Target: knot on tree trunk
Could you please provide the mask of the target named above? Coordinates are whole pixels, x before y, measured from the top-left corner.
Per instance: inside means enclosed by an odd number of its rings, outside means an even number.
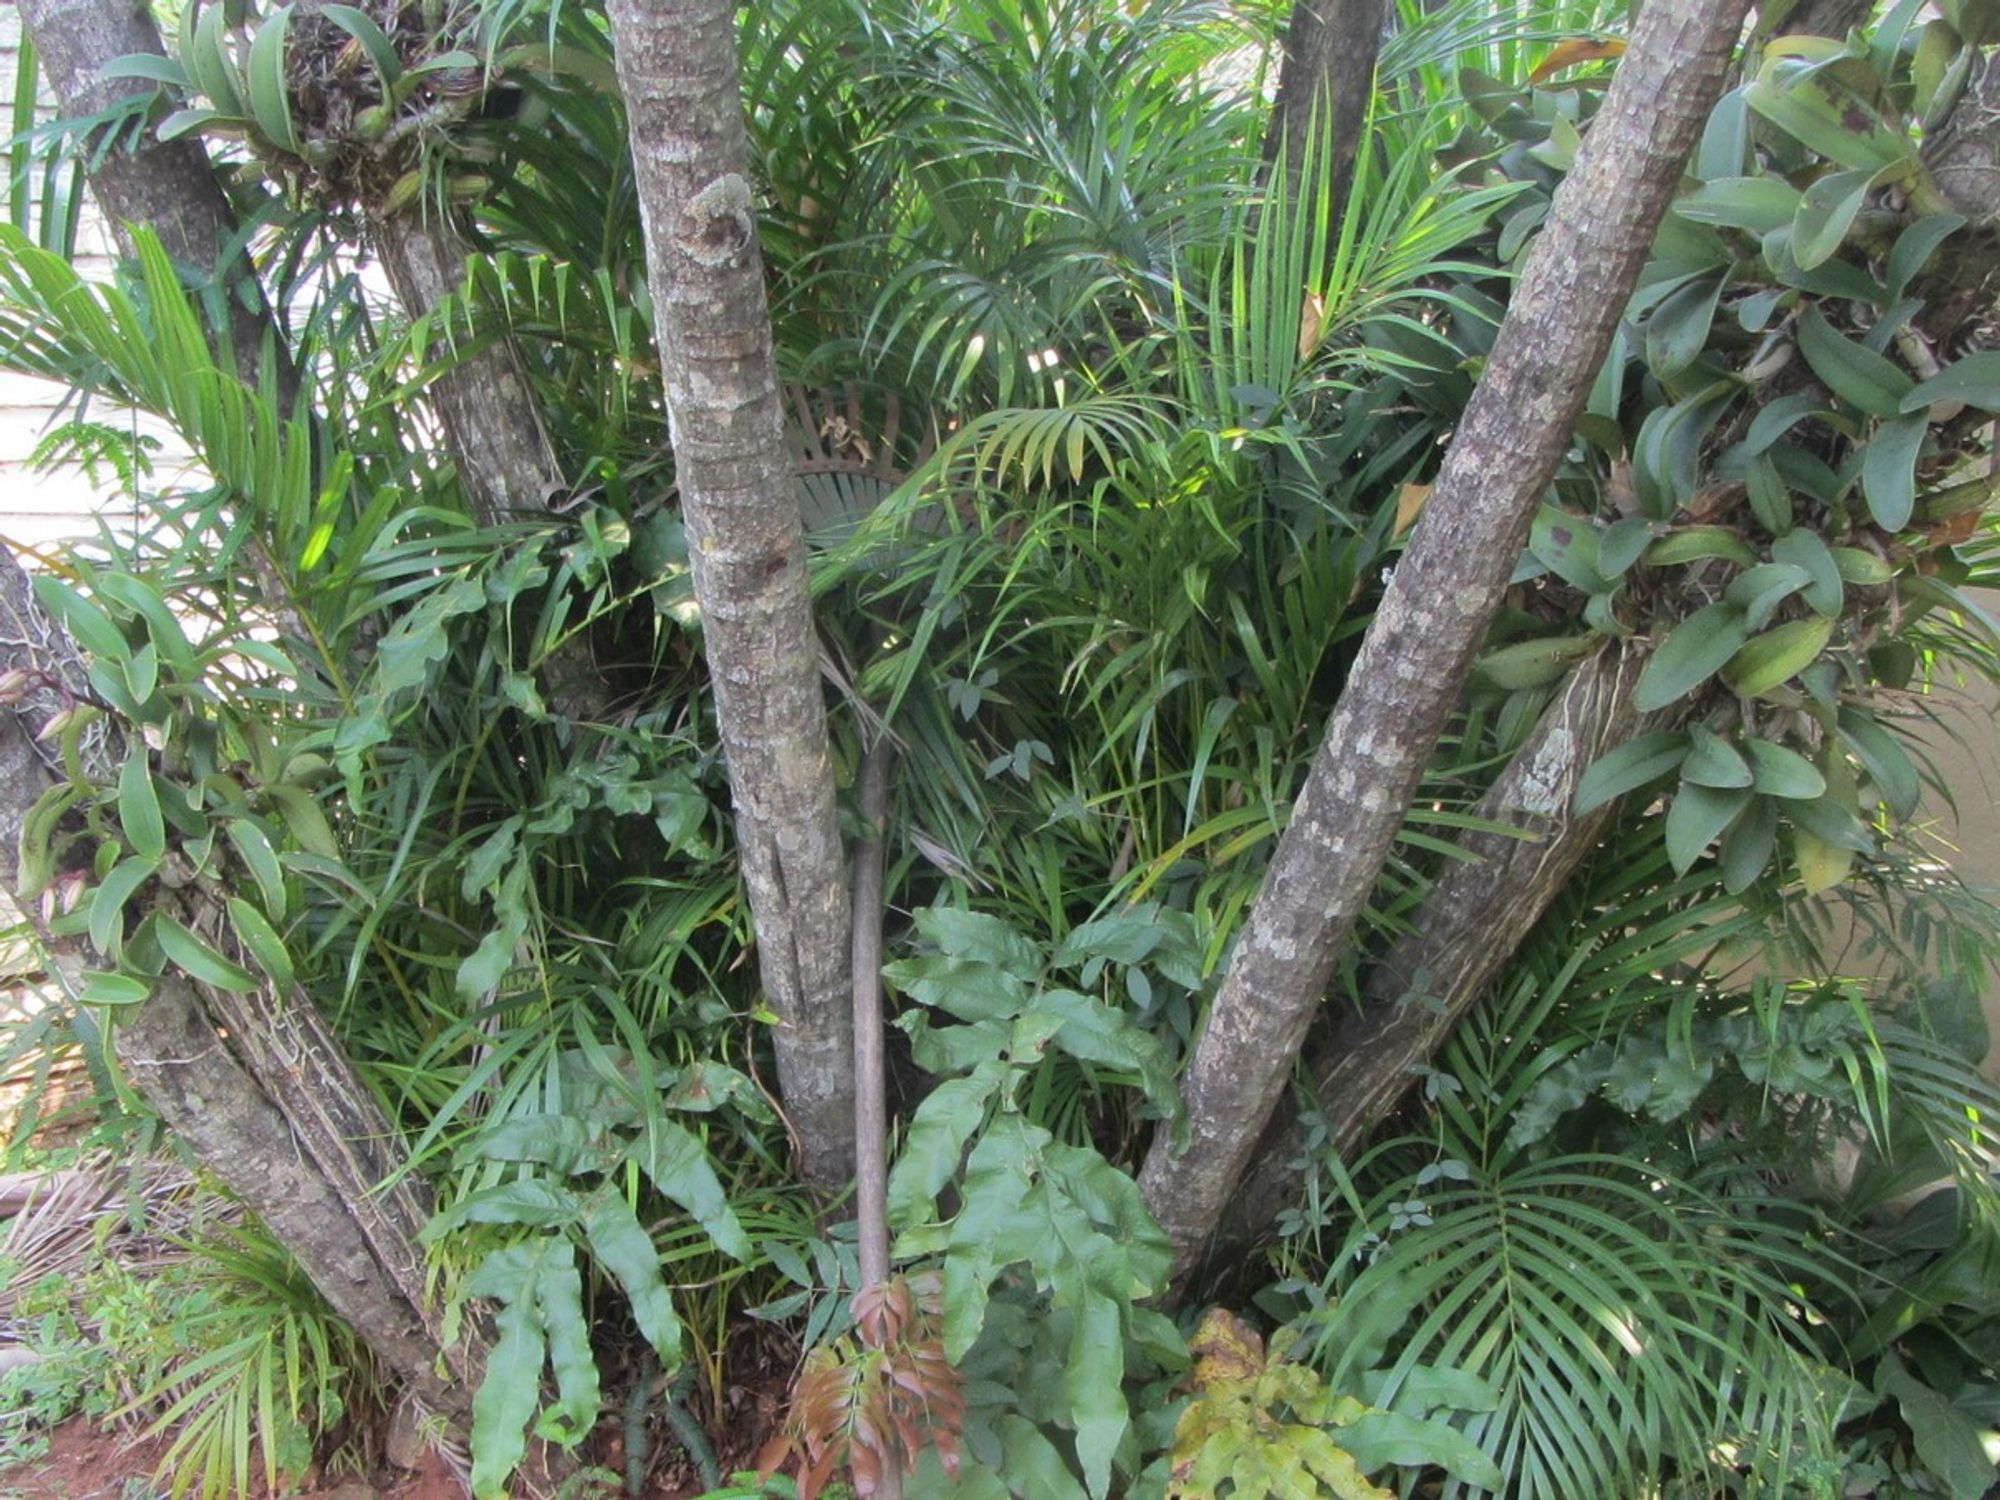
[[[693,196],[684,209],[675,240],[685,253],[699,264],[710,269],[735,266],[754,239],[755,229],[750,185],[742,175],[732,172],[710,182]]]

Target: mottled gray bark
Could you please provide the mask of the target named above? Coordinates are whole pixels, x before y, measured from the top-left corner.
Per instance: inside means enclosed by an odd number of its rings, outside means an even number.
[[[198,138],[190,136],[163,143],[146,133],[134,151],[111,150],[87,173],[91,192],[129,254],[129,225],[151,228],[170,257],[198,275],[213,277],[230,287],[231,339],[238,369],[251,384],[258,382],[261,356],[269,349],[281,404],[289,408],[298,384],[286,341],[278,336],[248,260],[225,260],[224,253],[237,237],[237,222]],[[19,8],[47,84],[65,118],[91,117],[121,101],[154,94],[154,86],[143,81],[104,79],[104,65],[126,54],[163,55],[161,38],[148,6],[131,0],[19,0]]]
[[[482,1365],[477,1346],[445,1344],[439,1319],[424,1297],[422,1254],[414,1235],[429,1215],[428,1192],[409,1176],[387,1193],[378,1191],[400,1151],[396,1136],[306,996],[206,996],[172,972],[156,983],[151,999],[119,1019],[115,1034],[119,1059],[134,1082],[200,1161],[260,1218],[336,1311],[424,1408],[464,1424]],[[257,1067],[244,1066],[241,1023],[257,1028]],[[237,1002],[225,1038],[210,1015],[224,997]]]
[[[796,487],[784,442],[740,92],[733,5],[721,0],[614,0],[609,7],[634,156],[682,511],[734,802],[743,870],[757,936],[761,977],[774,1013],[780,1087],[811,1184],[828,1190],[844,1183],[851,1169],[854,1096],[848,899]]]
[[[1966,216],[1978,228],[1989,232],[2000,230],[2000,60],[2000,52],[1990,50],[1975,62],[1976,75],[1943,127],[1926,144],[1925,161],[1938,188],[1954,210]]]
[[[398,1135],[308,997],[299,992],[234,995],[199,987],[170,971],[146,1003],[120,1014],[115,1034],[119,1058],[141,1091],[208,1169],[258,1215],[339,1314],[428,1409],[464,1419],[483,1353],[476,1326],[457,1347],[445,1346],[440,1321],[426,1302],[419,1232],[431,1214],[427,1190],[413,1175],[384,1187],[404,1164]],[[11,553],[0,547],[0,640],[6,668],[30,674],[30,690],[0,708],[0,828],[14,833],[0,848],[0,885],[21,898],[17,839],[21,820],[57,774],[32,740],[52,712],[66,706],[85,679],[77,651],[64,632],[34,604],[26,576]],[[176,914],[226,951],[231,947],[219,891],[179,870]],[[58,973],[74,975],[85,959],[75,943],[58,940],[36,921],[42,943]],[[96,747],[94,774],[102,774],[128,751],[115,738]],[[33,921],[39,905],[31,897],[18,902]]]
[[[1318,1107],[1329,1123],[1331,1149],[1348,1158],[1407,1093],[1419,1067],[1443,1045],[1588,856],[1615,815],[1615,802],[1578,817],[1570,812],[1578,782],[1589,765],[1637,736],[1680,720],[1680,708],[1645,717],[1634,708],[1630,697],[1645,658],[1636,646],[1612,644],[1578,667],[1472,815],[1517,832],[1470,832],[1458,846],[1467,859],[1441,871],[1401,937],[1367,976],[1362,1007],[1343,1010],[1307,1046]],[[1237,1246],[1265,1230],[1299,1185],[1300,1132],[1289,1118],[1267,1129],[1244,1188],[1232,1202],[1222,1240]]]
[[[1296,197],[1307,151],[1321,128],[1328,130],[1334,159],[1328,183],[1336,217],[1344,207],[1371,99],[1384,19],[1382,0],[1295,0],[1284,40],[1279,82],[1265,145],[1267,160],[1282,150],[1290,194]]]
[[[1714,102],[1746,9],[1745,0],[1649,0],[1637,22],[1631,48],[1536,241],[1417,531],[1389,584],[1242,933],[1182,1084],[1187,1145],[1177,1152],[1172,1129],[1158,1131],[1140,1180],[1148,1206],[1174,1246],[1177,1271],[1185,1272],[1222,1217],[1282,1091],[1339,956],[1357,921],[1502,595],[1537,503],[1556,470],[1687,155]]]
[[[560,472],[518,351],[511,339],[499,338],[447,368],[427,387],[472,513],[483,526],[541,516],[560,490]],[[417,206],[373,227],[373,235],[382,266],[405,311],[413,318],[432,316],[447,297],[460,292],[467,275],[467,245],[457,225],[436,206]],[[435,338],[441,353],[450,353],[442,332]]]

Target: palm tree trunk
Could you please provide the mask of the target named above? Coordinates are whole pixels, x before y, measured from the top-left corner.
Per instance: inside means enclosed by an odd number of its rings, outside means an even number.
[[[776,1025],[779,1082],[810,1183],[830,1190],[851,1172],[854,1099],[848,902],[801,522],[785,444],[742,111],[733,6],[720,0],[613,0],[610,9],[619,75],[627,103],[680,498],[734,803],[743,870],[758,941],[760,972]]]
[[[1335,220],[1343,213],[1358,149],[1367,121],[1384,18],[1382,0],[1296,0],[1285,33],[1279,83],[1263,150],[1268,161],[1283,153],[1289,196],[1296,198],[1307,153],[1319,129],[1327,131],[1333,154],[1333,169],[1328,178]]]
[[[1181,1087],[1187,1118],[1184,1148],[1168,1129],[1158,1132],[1140,1180],[1147,1204],[1174,1246],[1177,1271],[1185,1274],[1222,1217],[1283,1089],[1344,944],[1348,941],[1498,605],[1540,496],[1553,477],[1693,142],[1713,105],[1746,9],[1745,0],[1651,0],[1639,16],[1630,51],[1534,246],[1477,389],[1461,421],[1426,512],[1384,596],[1247,921]]]
[[[1641,734],[1669,727],[1681,718],[1681,707],[1641,716],[1630,701],[1644,659],[1628,645],[1611,645],[1578,667],[1472,815],[1515,831],[1470,833],[1458,846],[1466,858],[1440,873],[1403,935],[1366,977],[1363,1007],[1340,1012],[1306,1046],[1318,1107],[1329,1125],[1331,1150],[1349,1157],[1405,1096],[1419,1068],[1443,1045],[1598,843],[1615,814],[1616,802],[1579,816],[1570,813],[1578,781],[1592,763]],[[1219,1242],[1236,1250],[1266,1229],[1297,1188],[1300,1137],[1289,1119],[1267,1129],[1244,1187],[1233,1200]]]

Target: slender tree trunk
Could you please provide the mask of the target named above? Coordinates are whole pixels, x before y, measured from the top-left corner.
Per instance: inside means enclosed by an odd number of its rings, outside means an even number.
[[[125,249],[130,253],[129,225],[142,225],[154,231],[168,255],[180,265],[222,281],[230,289],[231,336],[237,367],[249,384],[258,384],[261,360],[269,355],[282,409],[291,406],[298,386],[287,343],[279,336],[252,270],[237,244],[237,222],[198,138],[189,136],[162,143],[146,133],[134,151],[110,150],[87,172],[91,191]],[[160,35],[147,5],[126,0],[19,0],[19,9],[47,83],[65,117],[91,116],[121,101],[154,92],[152,85],[136,80],[103,78],[103,67],[113,59],[130,54],[164,55]]]
[[[1174,1246],[1177,1270],[1184,1273],[1220,1221],[1284,1087],[1340,952],[1350,936],[1500,600],[1537,502],[1556,470],[1693,142],[1712,107],[1746,9],[1745,0],[1650,0],[1638,19],[1629,53],[1539,236],[1413,541],[1395,571],[1245,926],[1181,1089],[1187,1115],[1185,1148],[1176,1150],[1172,1129],[1158,1132],[1140,1181],[1149,1207]]]
[[[1278,90],[1264,148],[1265,159],[1275,159],[1282,151],[1290,196],[1296,198],[1307,153],[1320,129],[1328,131],[1334,159],[1328,182],[1336,217],[1344,210],[1359,144],[1367,121],[1384,18],[1383,0],[1295,0],[1285,35]]]
[[[756,929],[763,986],[778,1020],[776,1043],[782,1096],[800,1143],[806,1180],[825,1190],[842,1184],[850,1172],[854,1100],[848,903],[802,529],[781,417],[741,102],[733,5],[720,0],[611,0],[610,9],[619,76],[627,104],[681,503],[735,807],[743,870]]]
[[[1644,658],[1629,645],[1612,644],[1578,667],[1472,815],[1516,833],[1476,832],[1460,842],[1467,861],[1452,863],[1434,882],[1404,935],[1368,974],[1361,1009],[1342,1011],[1306,1045],[1319,1109],[1330,1123],[1332,1150],[1349,1157],[1410,1089],[1415,1071],[1443,1045],[1598,843],[1616,811],[1611,803],[1580,816],[1569,813],[1579,779],[1592,763],[1633,738],[1679,720],[1677,709],[1645,717],[1630,702]],[[1294,1120],[1267,1129],[1243,1189],[1233,1199],[1221,1239],[1233,1250],[1261,1233],[1295,1194],[1300,1137]]]
[[[235,995],[204,989],[171,972],[160,980],[151,999],[119,1016],[115,1034],[120,1059],[141,1091],[209,1169],[258,1215],[333,1307],[426,1408],[462,1421],[484,1356],[476,1325],[459,1347],[446,1346],[439,1318],[426,1306],[420,1233],[432,1209],[422,1180],[406,1176],[384,1190],[403,1164],[398,1134],[304,993]],[[20,821],[57,776],[33,741],[51,711],[67,705],[85,678],[75,646],[33,601],[26,576],[10,553],[0,547],[0,643],[9,667],[28,674],[29,685],[0,706],[0,828],[16,833],[0,849],[0,879],[10,894],[23,897],[16,862]],[[221,893],[191,880],[179,891],[177,916],[227,949]],[[74,976],[84,955],[35,922],[58,977]],[[128,749],[114,738],[95,743],[86,761],[92,776],[108,776]],[[21,898],[22,910],[35,919],[36,902]]]
[[[429,391],[474,518],[483,526],[542,515],[562,484],[559,468],[514,341],[503,337],[452,366],[430,383]],[[460,228],[441,210],[415,208],[375,227],[374,239],[384,270],[405,311],[412,319],[433,316],[447,297],[459,291],[466,280],[468,249]]]

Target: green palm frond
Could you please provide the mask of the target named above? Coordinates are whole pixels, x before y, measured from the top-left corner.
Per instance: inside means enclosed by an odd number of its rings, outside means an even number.
[[[1491,1410],[1459,1414],[1454,1423],[1510,1477],[1509,1493],[1520,1497],[1641,1496],[1671,1472],[1702,1493],[1700,1476],[1743,1467],[1767,1479],[1830,1445],[1831,1412],[1824,1410],[1793,1292],[1762,1266],[1764,1247],[1754,1227],[1680,1182],[1638,1169],[1625,1158],[1568,1156],[1446,1176],[1398,1179],[1371,1198],[1331,1280],[1337,1306],[1317,1338],[1316,1357],[1335,1389],[1354,1389],[1379,1361],[1368,1387],[1376,1404],[1393,1405],[1403,1384],[1425,1367],[1458,1371],[1482,1380],[1495,1397]],[[1446,1496],[1477,1493],[1456,1481],[1447,1481]]]

